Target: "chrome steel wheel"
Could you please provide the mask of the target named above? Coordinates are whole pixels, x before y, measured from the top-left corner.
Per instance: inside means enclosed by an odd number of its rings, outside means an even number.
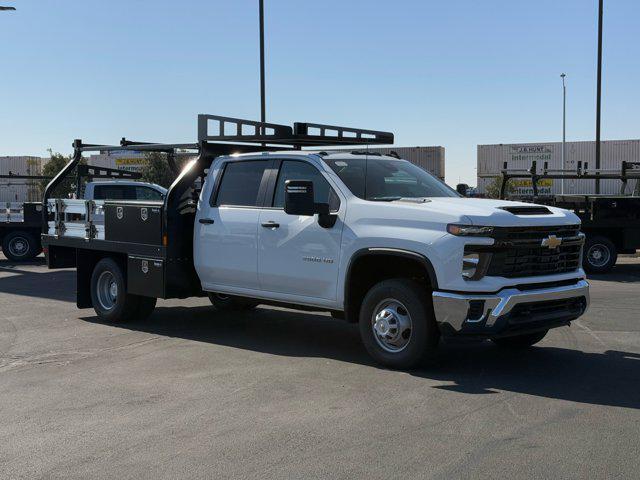
[[[8,246],[9,252],[12,256],[17,257],[23,257],[28,253],[29,249],[29,241],[25,237],[19,236],[14,236],[10,241]]]
[[[590,246],[587,252],[587,259],[590,264],[594,267],[602,267],[606,265],[610,261],[611,255],[609,248],[605,245],[597,243]]]
[[[97,280],[96,289],[97,298],[101,308],[105,310],[110,310],[114,308],[117,302],[118,288],[114,275],[109,271],[103,271]]]
[[[377,343],[386,351],[392,353],[397,353],[405,349],[410,342],[412,330],[412,319],[407,309],[402,303],[395,299],[385,299],[377,304],[374,309],[371,321],[371,326]]]

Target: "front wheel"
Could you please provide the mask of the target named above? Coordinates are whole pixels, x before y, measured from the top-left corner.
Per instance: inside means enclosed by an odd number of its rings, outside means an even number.
[[[548,330],[526,334],[492,339],[495,344],[501,347],[513,349],[517,349],[528,348],[541,341],[547,334]]]
[[[393,279],[383,281],[373,286],[365,296],[360,310],[359,323],[361,338],[369,354],[379,363],[392,368],[406,369],[414,367],[435,353],[439,340],[439,332],[434,317],[431,302],[425,287],[409,279]]]
[[[605,273],[611,270],[617,261],[617,251],[613,242],[604,236],[596,236],[592,237],[588,237],[585,243],[583,257],[583,268],[590,273]]]
[[[31,260],[37,256],[42,250],[41,246],[34,236],[30,233],[25,231],[16,231],[8,234],[4,237],[2,244],[3,254],[10,260],[16,262]]]

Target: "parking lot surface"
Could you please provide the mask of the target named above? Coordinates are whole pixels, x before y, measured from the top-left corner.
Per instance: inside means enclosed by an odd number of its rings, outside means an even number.
[[[360,342],[357,327],[324,315],[261,306],[249,313],[217,313],[205,299],[160,302],[150,320],[115,326],[101,323],[91,309],[76,310],[74,270],[47,270],[42,260],[26,265],[12,264],[0,255],[0,478],[387,478],[639,478],[640,464],[640,260],[624,258],[610,275],[592,278],[592,303],[589,312],[571,326],[551,331],[542,343],[528,351],[508,352],[486,343],[445,344],[434,366],[411,372],[390,371],[373,365]]]

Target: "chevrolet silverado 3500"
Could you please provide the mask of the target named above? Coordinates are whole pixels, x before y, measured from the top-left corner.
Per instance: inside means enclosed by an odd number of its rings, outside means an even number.
[[[77,307],[93,307],[100,318],[111,323],[144,318],[152,312],[158,299],[208,295],[216,309],[243,310],[263,303],[324,311],[358,324],[364,345],[375,361],[394,368],[410,368],[434,353],[441,337],[460,336],[488,339],[504,347],[527,347],[541,340],[550,328],[566,325],[584,313],[589,303],[589,287],[580,264],[584,239],[577,215],[562,209],[508,201],[463,198],[438,179],[405,160],[366,152],[366,145],[394,143],[390,133],[298,122],[292,127],[210,115],[200,115],[198,144],[86,145],[76,139],[74,159],[67,166],[70,171],[85,151],[129,148],[154,151],[191,148],[197,151],[197,158],[184,168],[162,201],[124,201],[82,202],[75,218],[65,218],[60,200],[48,199],[48,194],[65,175],[65,169],[45,190],[47,225],[42,237],[50,268],[77,266]],[[319,147],[357,145],[352,153],[332,153]],[[97,208],[104,214],[104,225],[97,230],[91,220]],[[72,222],[80,222],[82,229],[69,228]]]

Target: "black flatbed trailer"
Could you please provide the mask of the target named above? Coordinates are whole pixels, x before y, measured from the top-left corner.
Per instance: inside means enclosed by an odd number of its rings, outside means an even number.
[[[40,233],[42,229],[42,204],[39,202],[16,202],[14,203],[4,203],[0,204],[0,243],[3,253],[9,260],[16,261],[27,261],[36,257],[42,250],[40,239]]]
[[[45,189],[43,202],[48,208],[43,210],[43,229],[41,237],[49,268],[77,267],[77,307],[82,308],[95,307],[99,300],[91,287],[101,261],[116,262],[108,268],[123,276],[127,295],[126,306],[118,305],[114,318],[123,319],[130,313],[140,319],[153,311],[156,299],[183,298],[205,295],[196,272],[193,259],[193,235],[198,196],[211,162],[218,156],[239,153],[291,150],[299,150],[304,147],[393,144],[393,133],[309,123],[295,123],[293,128],[289,126],[213,115],[198,115],[198,143],[166,144],[121,140],[120,145],[93,145],[75,139],[73,158]],[[177,176],[163,202],[125,201],[86,201],[82,206],[64,199],[50,200],[51,192],[80,162],[84,152],[133,150],[166,153],[169,166]],[[194,152],[195,158],[179,171],[175,162],[176,153],[186,150]],[[96,222],[98,211],[102,221],[102,225]],[[210,133],[213,123],[215,133]]]
[[[610,271],[616,263],[618,254],[634,254],[640,247],[640,196],[638,196],[640,184],[640,162],[622,162],[620,170],[589,170],[587,163],[577,162],[577,170],[552,170],[548,168],[548,162],[544,162],[542,170],[538,171],[534,160],[528,170],[509,170],[505,161],[501,174],[500,198],[505,198],[507,182],[514,178],[530,179],[532,183],[533,196],[509,196],[510,199],[526,201],[553,206],[573,211],[581,220],[581,230],[586,236],[583,258],[583,266],[586,271],[593,273],[604,273]],[[604,179],[619,180],[621,184],[620,195],[588,194],[555,195],[539,196],[537,182],[541,179],[600,180]],[[638,180],[634,192],[627,194],[627,185],[629,180]]]

